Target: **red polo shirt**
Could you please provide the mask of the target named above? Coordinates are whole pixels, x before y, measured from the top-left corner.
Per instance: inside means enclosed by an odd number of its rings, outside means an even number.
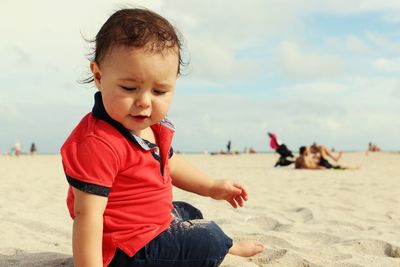
[[[70,187],[68,192],[67,203],[71,217],[74,218],[74,196],[71,186],[83,191],[109,198],[104,214],[103,227],[103,263],[106,267],[113,258],[117,247],[124,251],[127,255],[132,256],[145,245],[168,227],[172,219],[171,213],[172,207],[172,185],[167,162],[172,150],[170,148],[174,130],[173,124],[165,119],[158,124],[151,126],[156,138],[158,147],[135,136],[117,122],[112,120],[106,113],[102,104],[101,95],[97,92],[95,105],[92,112],[86,115],[73,131],[62,147],[61,152],[63,165]]]

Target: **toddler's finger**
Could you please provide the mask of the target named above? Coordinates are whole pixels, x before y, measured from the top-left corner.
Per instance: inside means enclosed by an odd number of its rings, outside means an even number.
[[[241,189],[241,194],[244,199],[247,200],[248,194],[245,188],[245,187],[238,183],[234,183],[234,186]]]
[[[227,201],[230,203],[233,208],[237,208],[238,207],[235,201],[233,200],[235,199],[228,199]]]
[[[243,207],[244,202],[242,196],[236,196],[235,199],[237,204],[241,207]]]

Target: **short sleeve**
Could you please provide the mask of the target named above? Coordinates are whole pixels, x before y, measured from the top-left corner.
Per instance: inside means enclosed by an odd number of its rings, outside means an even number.
[[[85,192],[103,196],[108,196],[109,193],[119,168],[119,160],[116,154],[106,142],[96,137],[88,137],[80,142],[72,142],[63,146],[61,150],[62,162],[67,179],[70,185],[80,190]]]

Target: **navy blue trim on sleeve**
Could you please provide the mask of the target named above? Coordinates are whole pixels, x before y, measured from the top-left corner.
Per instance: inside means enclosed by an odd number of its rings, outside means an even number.
[[[108,197],[109,194],[111,190],[111,188],[94,184],[90,183],[83,182],[79,180],[73,178],[67,175],[66,176],[67,180],[70,185],[77,189],[87,193],[94,194],[99,196]]]
[[[173,156],[174,152],[173,148],[171,147],[170,146],[169,157],[170,158]]]

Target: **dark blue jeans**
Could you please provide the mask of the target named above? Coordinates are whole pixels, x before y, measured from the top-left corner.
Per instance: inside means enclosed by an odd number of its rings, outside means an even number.
[[[163,232],[140,250],[132,257],[125,254],[122,250],[118,249],[109,267],[215,267],[220,265],[228,251],[232,245],[232,240],[222,231],[218,225],[211,221],[204,220],[200,211],[189,204],[184,202],[173,202],[174,209],[173,211],[174,219],[169,228]]]

